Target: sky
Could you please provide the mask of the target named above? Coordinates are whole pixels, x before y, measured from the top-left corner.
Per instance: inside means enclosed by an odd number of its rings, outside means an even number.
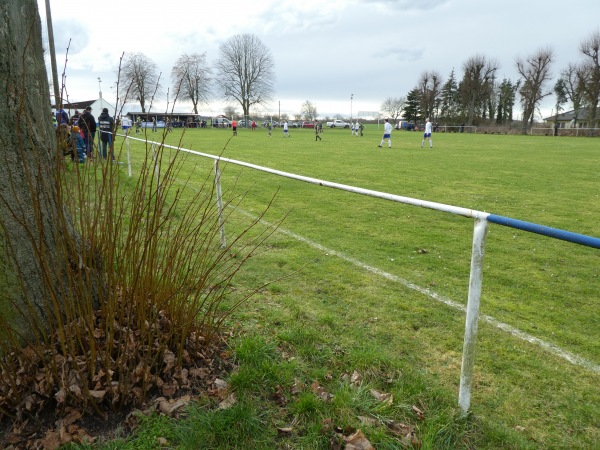
[[[569,2],[554,0],[505,0],[501,2],[485,0],[289,0],[219,1],[193,0],[113,0],[75,2],[64,0],[50,0],[59,75],[65,70],[68,100],[73,102],[97,99],[100,90],[104,99],[114,104],[118,65],[122,54],[141,52],[158,66],[165,91],[170,84],[171,68],[181,54],[205,53],[210,66],[218,59],[220,45],[236,34],[255,34],[272,53],[275,74],[273,100],[250,111],[259,115],[298,114],[307,99],[316,107],[319,117],[338,115],[357,118],[378,111],[386,98],[406,96],[425,71],[437,71],[445,82],[453,69],[460,81],[463,63],[472,56],[482,55],[499,63],[498,78],[518,79],[514,61],[547,47],[553,51],[552,79],[545,87],[550,91],[563,68],[583,60],[578,48],[581,42],[600,29],[600,0],[573,0]],[[212,102],[199,108],[201,113],[211,116],[222,114],[226,105],[215,90]],[[554,97],[549,95],[540,106],[541,116],[553,114]],[[153,104],[152,110],[162,111],[173,106],[165,94]],[[175,112],[193,112],[191,103],[177,102]],[[38,0],[41,19],[46,34],[45,0]],[[125,105],[124,112],[142,109],[137,105]],[[518,107],[514,118],[519,119]],[[241,106],[232,104],[240,112]]]

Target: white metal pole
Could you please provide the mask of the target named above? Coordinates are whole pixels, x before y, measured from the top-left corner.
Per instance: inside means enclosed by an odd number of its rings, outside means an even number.
[[[156,184],[157,194],[160,194],[159,188],[160,184],[159,168],[158,159],[158,153],[156,149],[156,143],[152,142],[152,148],[154,163],[154,170],[156,178]]]
[[[218,217],[220,236],[221,248],[226,248],[226,238],[224,226],[223,215],[222,190],[221,188],[220,177],[219,160],[214,160],[215,174],[215,184],[217,197],[218,213]]]
[[[130,145],[129,138],[126,134],[125,140],[127,153],[128,173],[129,177],[132,177],[132,173],[130,155]]]
[[[459,394],[459,405],[463,416],[467,415],[470,405],[471,390],[475,356],[475,348],[477,333],[481,292],[482,287],[483,267],[485,248],[485,243],[488,220],[476,218],[474,228],[471,265],[466,320]]]

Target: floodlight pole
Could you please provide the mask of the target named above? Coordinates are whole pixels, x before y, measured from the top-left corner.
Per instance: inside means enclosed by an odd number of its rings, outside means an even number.
[[[351,94],[350,101],[351,99],[351,113],[350,118],[352,123],[352,107],[353,95],[355,94]]]
[[[55,101],[55,107],[57,111],[60,110],[61,105],[60,104],[61,102],[59,90],[56,59],[52,21],[51,15],[50,0],[45,0],[46,12],[47,25],[48,31],[48,37],[49,49],[52,73],[53,82],[53,86]]]

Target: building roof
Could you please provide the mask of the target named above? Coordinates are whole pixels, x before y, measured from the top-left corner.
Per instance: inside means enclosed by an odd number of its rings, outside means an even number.
[[[83,110],[87,107],[90,106],[98,100],[86,100],[88,101],[74,102],[63,102],[61,106],[65,109],[76,110]],[[56,109],[56,105],[52,103],[51,107],[55,109]]]
[[[574,119],[577,121],[581,121],[585,120],[589,117],[589,113],[588,108],[580,108],[577,110],[573,110],[565,112],[560,114],[547,117],[542,120],[547,121],[568,122]]]

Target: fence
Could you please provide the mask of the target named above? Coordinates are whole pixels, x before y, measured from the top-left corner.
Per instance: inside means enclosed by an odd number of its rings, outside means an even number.
[[[214,160],[216,189],[219,214],[221,245],[225,247],[225,232],[222,220],[222,205],[219,162],[225,162],[296,180],[353,193],[435,210],[474,219],[474,225],[465,330],[458,402],[463,416],[468,413],[470,402],[480,304],[486,236],[489,222],[586,246],[600,249],[600,238],[580,234],[480,211],[381,192],[332,182],[281,171],[240,161],[168,145],[151,142],[153,150],[159,145]],[[145,140],[127,137],[126,143],[129,172],[131,177],[130,152],[129,139],[145,142]]]
[[[555,129],[550,127],[532,127],[529,132],[530,135],[560,136],[573,136],[577,137],[581,136],[588,137],[593,137],[600,136],[600,128],[581,128],[577,127],[569,128],[559,128]]]

